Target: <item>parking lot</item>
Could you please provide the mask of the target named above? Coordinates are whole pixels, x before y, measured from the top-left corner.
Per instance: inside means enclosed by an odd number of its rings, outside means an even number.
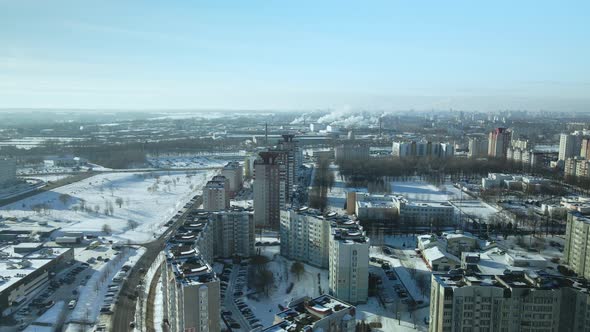
[[[247,287],[248,269],[247,264],[241,264],[229,265],[225,267],[220,277],[221,281],[221,295],[223,299],[222,318],[233,331],[249,331],[256,328],[262,327],[261,321],[255,317],[253,312],[243,300],[243,297],[247,295],[248,291]]]

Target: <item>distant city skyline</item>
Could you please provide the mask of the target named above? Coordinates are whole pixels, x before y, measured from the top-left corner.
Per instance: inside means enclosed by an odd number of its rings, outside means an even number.
[[[117,1],[83,2],[59,0],[49,2],[0,0],[0,108],[14,108],[170,110],[204,109],[227,110],[280,110],[349,109],[416,110],[447,109],[486,111],[511,109],[515,110],[590,111],[590,24],[586,16],[590,9],[590,3],[583,1],[497,1],[488,3],[463,1],[417,3],[392,1],[349,2],[321,1],[274,2],[260,1],[222,3],[210,1],[165,3],[154,1]]]

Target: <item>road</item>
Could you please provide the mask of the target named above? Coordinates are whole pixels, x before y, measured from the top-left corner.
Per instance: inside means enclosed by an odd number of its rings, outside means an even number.
[[[138,261],[131,271],[128,277],[122,285],[119,301],[117,305],[111,321],[111,331],[125,331],[129,330],[129,323],[135,320],[135,313],[137,298],[135,294],[137,287],[143,280],[146,272],[150,267],[158,255],[165,247],[166,243],[170,237],[184,221],[191,210],[199,207],[202,203],[202,196],[198,196],[197,200],[187,209],[183,213],[158,239],[149,243],[143,245],[147,250]]]

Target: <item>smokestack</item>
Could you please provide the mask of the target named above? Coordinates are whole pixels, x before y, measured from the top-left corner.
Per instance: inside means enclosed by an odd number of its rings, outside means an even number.
[[[265,145],[268,146],[268,125],[269,124],[265,123]]]

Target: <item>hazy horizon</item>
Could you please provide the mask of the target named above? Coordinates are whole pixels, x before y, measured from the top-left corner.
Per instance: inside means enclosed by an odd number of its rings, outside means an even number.
[[[62,0],[49,2],[26,1],[2,1],[0,40],[0,108],[20,109],[173,110],[313,110],[318,109],[393,110],[447,110],[484,111],[511,110],[590,111],[590,44],[590,24],[585,16],[590,6],[584,1],[552,2],[525,1],[519,2],[499,1],[487,4],[459,1],[418,5],[394,1],[374,1],[360,5],[341,1],[281,3],[259,1],[227,4],[209,2],[165,4],[147,1],[83,3]]]

